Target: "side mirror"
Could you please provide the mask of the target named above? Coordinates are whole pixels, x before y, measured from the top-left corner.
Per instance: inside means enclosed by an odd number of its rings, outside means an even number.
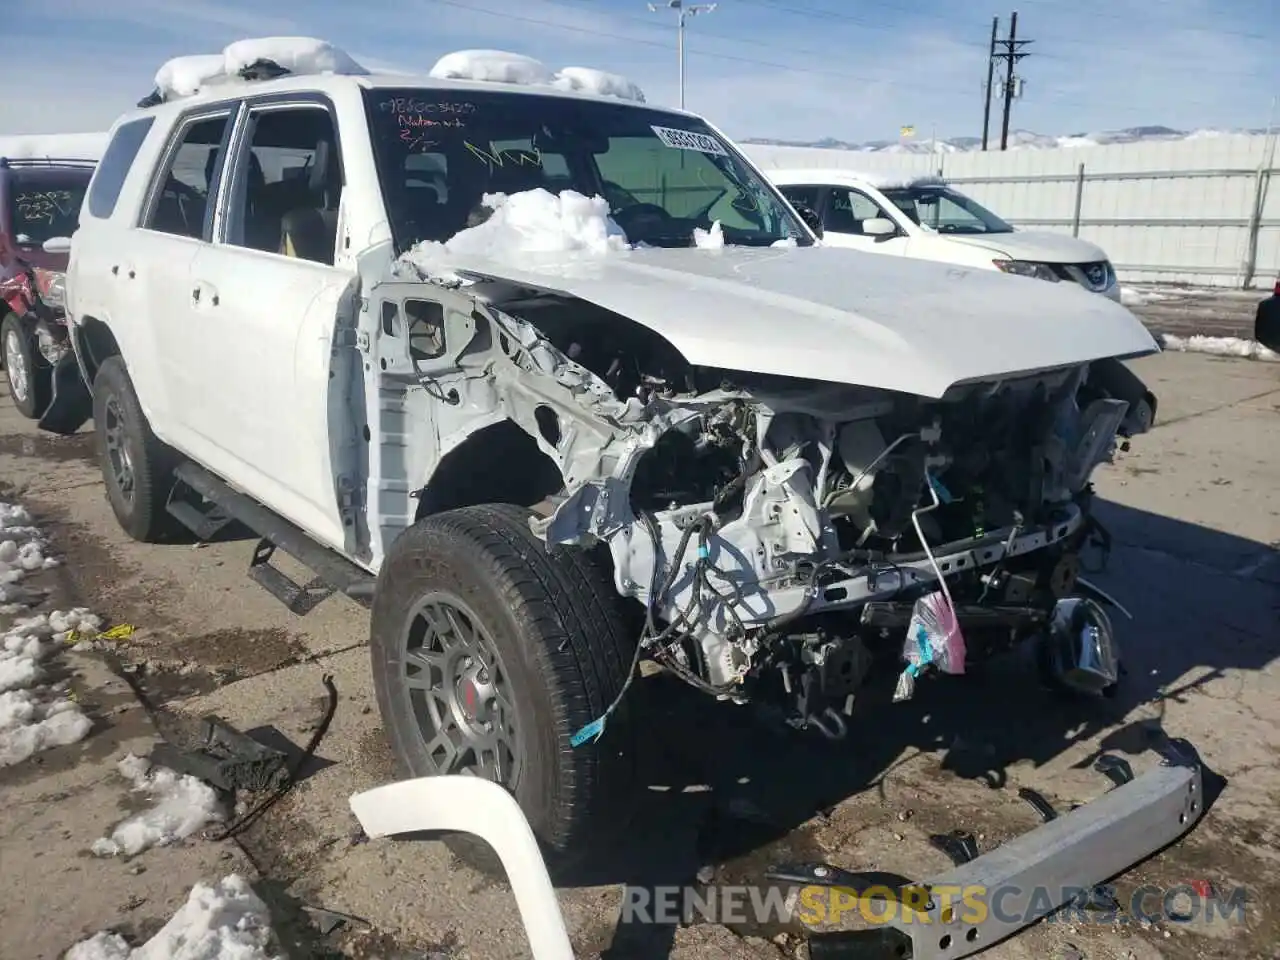
[[[861,223],[863,235],[881,238],[888,238],[897,234],[898,230],[896,225],[890,219],[882,217],[865,219]]]
[[[43,243],[42,248],[46,253],[55,254],[69,253],[71,249],[71,239],[68,237],[53,237],[48,239]]]
[[[792,204],[797,212],[806,225],[812,230],[819,239],[823,238],[824,234],[824,228],[821,219],[816,211],[806,205],[800,204]]]

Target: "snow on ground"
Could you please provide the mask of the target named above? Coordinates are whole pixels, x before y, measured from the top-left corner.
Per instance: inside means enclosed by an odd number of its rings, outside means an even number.
[[[1258,342],[1241,338],[1197,335],[1186,337],[1169,334],[1157,335],[1164,349],[1169,350],[1272,361],[1280,361],[1280,354],[1270,350]]]
[[[20,763],[37,753],[55,746],[74,744],[85,737],[93,725],[69,694],[69,681],[56,679],[50,668],[55,655],[64,648],[73,631],[97,631],[101,621],[82,607],[19,618],[11,623],[0,641],[0,768]],[[46,542],[27,511],[19,505],[0,502],[0,613],[13,614],[31,607],[40,597],[24,588],[21,581],[34,572],[56,566],[59,561],[45,556]]]
[[[90,133],[73,133],[7,136],[0,137],[0,157],[11,159],[59,158],[97,161],[106,147],[107,136],[105,132]]]
[[[1121,302],[1126,306],[1136,306],[1163,301],[1169,299],[1169,295],[1152,290],[1142,289],[1126,286],[1121,286]]]
[[[270,960],[274,955],[268,952],[271,941],[270,917],[266,906],[242,877],[232,874],[214,884],[197,883],[192,889],[186,902],[165,925],[146,943],[132,949],[119,934],[104,931],[76,944],[63,956],[63,960]]]
[[[129,754],[118,763],[117,770],[131,782],[133,791],[150,795],[153,801],[151,807],[127,818],[114,828],[109,836],[95,840],[90,851],[98,856],[108,857],[118,855],[133,856],[153,846],[164,846],[193,835],[207,824],[222,820],[224,816],[222,805],[215,790],[204,782],[190,775],[181,775],[170,769],[152,765],[147,759]]]
[[[485,222],[461,231],[445,243],[432,241],[419,244],[405,255],[410,261],[431,273],[438,272],[451,255],[480,257],[497,261],[516,262],[533,254],[601,255],[630,249],[625,234],[610,217],[608,203],[601,197],[590,198],[568,189],[557,195],[539,188],[510,195],[486,194],[481,202],[493,212]]]

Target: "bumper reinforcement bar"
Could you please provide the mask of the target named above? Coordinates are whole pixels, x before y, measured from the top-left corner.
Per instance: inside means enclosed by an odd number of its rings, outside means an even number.
[[[1186,741],[1164,741],[1161,765],[1140,776],[1113,776],[1110,771],[1119,765],[1104,757],[1095,767],[1119,784],[1093,801],[1057,815],[1030,832],[918,885],[917,907],[891,911],[885,924],[877,930],[812,934],[811,957],[852,958],[880,956],[929,960],[955,960],[981,952],[1046,916],[1172,843],[1190,830],[1203,812],[1202,771],[1198,756]],[[843,886],[839,875],[829,879],[806,864],[807,884]],[[975,891],[985,899],[987,910],[969,911],[961,895]],[[770,871],[770,876],[794,874],[795,867]],[[980,914],[979,922],[965,922]]]

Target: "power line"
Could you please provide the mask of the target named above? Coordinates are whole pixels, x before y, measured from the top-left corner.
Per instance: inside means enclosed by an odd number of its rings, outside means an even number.
[[[697,51],[699,56],[715,59],[777,69],[799,74],[834,77],[861,82],[936,93],[950,88],[941,86],[916,84],[880,77],[869,77],[852,74],[842,71],[797,66],[754,58],[707,51]],[[504,11],[478,7],[469,2],[458,0],[429,0],[431,2],[489,16],[542,26],[546,26],[565,31],[623,41],[629,43],[669,50],[669,44],[644,38],[569,24],[557,21],[515,14]]]

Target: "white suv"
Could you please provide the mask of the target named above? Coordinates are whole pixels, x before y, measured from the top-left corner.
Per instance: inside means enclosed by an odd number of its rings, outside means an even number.
[[[511,787],[555,864],[594,851],[587,834],[625,823],[624,801],[635,800],[637,743],[672,733],[646,724],[624,696],[643,658],[718,698],[780,705],[794,725],[844,736],[850,702],[877,648],[896,661],[913,604],[946,584],[975,661],[1018,638],[1063,639],[1047,618],[1062,599],[1095,589],[1074,575],[1091,529],[1088,480],[1144,389],[1115,358],[1156,352],[1156,342],[1126,309],[1039,283],[903,260],[893,266],[822,248],[783,198],[729,140],[700,117],[617,97],[565,91],[522,69],[496,72],[525,82],[295,72],[261,57],[236,78],[133,111],[114,124],[72,244],[68,297],[76,360],[90,389],[107,495],[121,526],[137,540],[162,541],[182,525],[204,536],[233,516],[263,535],[250,572],[298,613],[311,606],[318,584],[293,584],[267,562],[276,547],[301,558],[329,586],[372,605],[371,658],[378,704],[397,758],[411,774],[478,773]],[[1115,679],[1110,646],[1078,652],[1092,667],[1055,661],[1060,682],[1103,687]],[[1099,612],[1079,607],[1066,635]],[[463,57],[484,78],[498,67]]]
[[[793,204],[811,211],[823,229],[826,245],[993,270],[1055,282],[1074,283],[1119,302],[1121,294],[1114,269],[1103,250],[1092,243],[1059,233],[1016,229],[973,199],[936,177],[899,177],[859,173],[849,170],[793,169],[769,171],[769,176]]]

